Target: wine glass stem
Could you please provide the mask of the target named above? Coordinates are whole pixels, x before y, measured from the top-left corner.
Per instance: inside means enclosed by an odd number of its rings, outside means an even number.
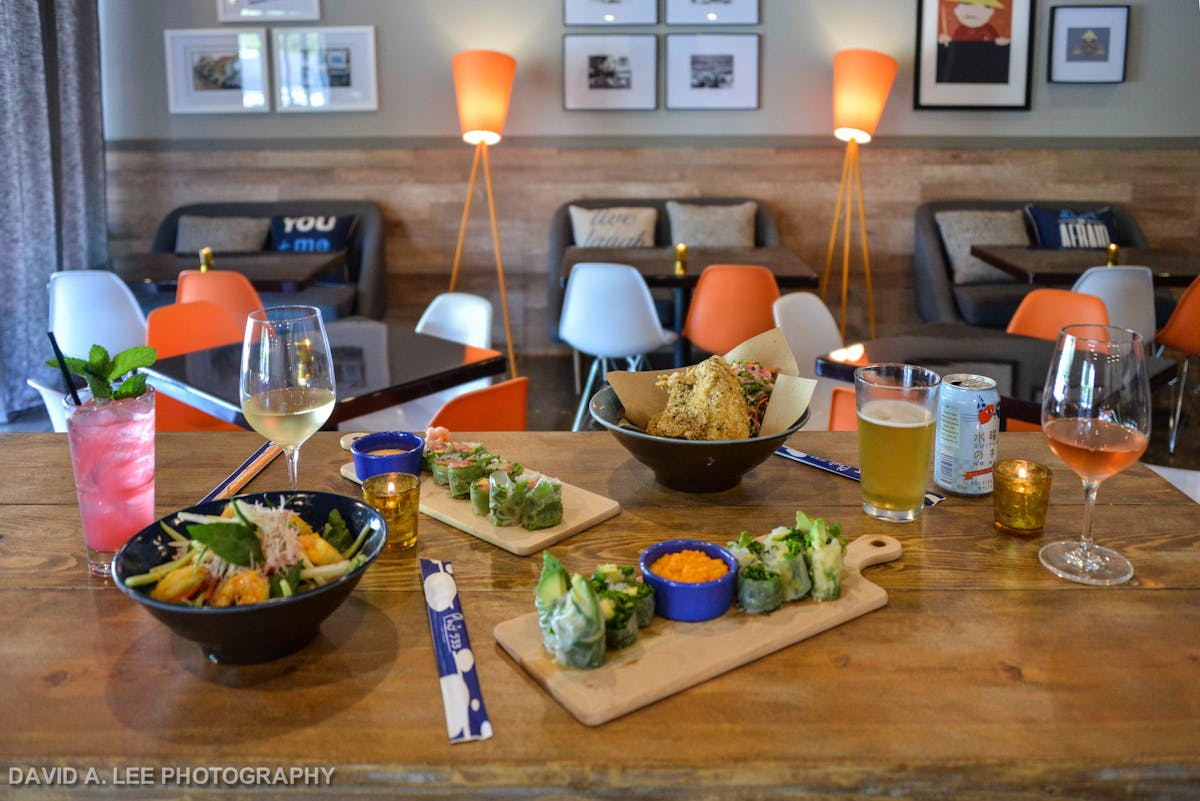
[[[1090,547],[1093,543],[1092,530],[1092,523],[1096,497],[1101,482],[1095,481],[1083,480],[1084,496],[1084,512],[1081,536],[1081,544],[1085,549]]]
[[[299,477],[298,470],[299,452],[300,450],[298,446],[284,447],[286,457],[290,488],[294,491],[299,490]],[[1090,522],[1090,512],[1086,519]]]

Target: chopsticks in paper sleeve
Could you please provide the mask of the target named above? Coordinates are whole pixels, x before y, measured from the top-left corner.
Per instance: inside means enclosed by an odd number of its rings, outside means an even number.
[[[199,501],[200,503],[232,497],[272,462],[282,451],[282,447],[270,442],[266,442],[255,451],[232,473]]]
[[[451,743],[488,739],[494,734],[484,704],[464,618],[450,562],[421,558],[420,567],[429,620],[440,680],[448,735]]]
[[[842,464],[828,459],[803,452],[788,446],[780,446],[775,453],[786,458],[857,481],[861,481],[861,474],[859,469],[851,465]],[[945,500],[945,496],[931,491],[925,491],[924,496],[924,505],[933,506]]]

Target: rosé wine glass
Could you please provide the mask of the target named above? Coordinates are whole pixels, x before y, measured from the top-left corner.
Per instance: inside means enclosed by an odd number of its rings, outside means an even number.
[[[1081,537],[1076,541],[1059,541],[1046,544],[1039,552],[1040,563],[1059,576],[1088,585],[1113,585],[1130,580],[1134,569],[1128,560],[1115,551],[1094,544],[1091,532],[1095,501],[1100,482],[1135,463],[1148,447],[1151,418],[1150,394],[1143,339],[1135,332],[1112,326],[1081,324],[1065,326],[1060,332],[1047,377],[1042,404],[1042,427],[1050,448],[1082,478],[1084,493],[1084,512]]]

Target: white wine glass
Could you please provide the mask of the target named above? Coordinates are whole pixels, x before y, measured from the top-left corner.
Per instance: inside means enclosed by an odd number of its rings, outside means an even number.
[[[1115,551],[1094,544],[1091,527],[1099,483],[1135,463],[1148,447],[1151,419],[1151,403],[1143,340],[1136,332],[1111,326],[1078,324],[1062,328],[1047,377],[1042,406],[1042,426],[1050,448],[1080,476],[1085,494],[1081,538],[1076,541],[1060,541],[1047,544],[1038,552],[1041,563],[1058,576],[1089,585],[1118,585],[1132,578],[1133,568],[1129,561]]]
[[[240,389],[240,400],[243,414],[254,430],[283,449],[286,455],[291,490],[299,489],[298,463],[300,446],[327,421],[332,412],[336,397],[333,365],[327,335],[319,309],[309,306],[279,306],[257,310],[248,315],[242,353]]]

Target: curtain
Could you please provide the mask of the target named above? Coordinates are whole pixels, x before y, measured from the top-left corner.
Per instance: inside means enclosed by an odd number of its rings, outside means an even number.
[[[61,385],[61,379],[42,363],[52,355],[46,335],[48,316],[47,280],[54,270],[102,266],[107,261],[104,156],[97,0],[0,0],[0,140],[3,144],[4,167],[0,171],[0,420],[7,421],[11,413],[41,402],[36,393],[24,384],[28,376]]]

